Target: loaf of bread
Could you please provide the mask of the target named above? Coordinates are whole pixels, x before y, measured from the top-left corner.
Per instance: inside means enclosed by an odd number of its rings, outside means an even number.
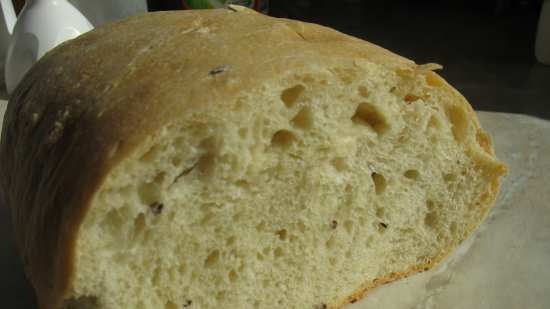
[[[437,64],[419,65],[372,44],[318,25],[268,17],[240,7],[219,10],[150,13],[98,28],[54,49],[33,67],[11,97],[4,123],[0,148],[2,201],[11,208],[16,236],[25,269],[42,309],[221,309],[315,309],[338,308],[361,297],[368,289],[432,267],[447,255],[479,225],[494,202],[505,167],[495,156],[489,139],[468,102],[436,73]]]

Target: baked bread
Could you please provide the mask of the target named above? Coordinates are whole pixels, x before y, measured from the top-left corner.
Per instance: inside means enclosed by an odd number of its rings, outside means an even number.
[[[285,308],[300,309],[335,308],[356,300],[371,288],[433,266],[456,247],[482,221],[494,201],[505,166],[495,157],[491,144],[467,101],[435,72],[436,65],[418,65],[377,46],[318,25],[268,17],[240,7],[219,10],[151,13],[98,28],[52,50],[29,72],[11,98],[5,118],[0,149],[2,198],[12,211],[16,235],[26,271],[43,309],[71,308],[116,309],[250,308],[257,309]]]

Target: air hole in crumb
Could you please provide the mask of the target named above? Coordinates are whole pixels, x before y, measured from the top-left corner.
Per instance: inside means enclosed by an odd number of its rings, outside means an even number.
[[[276,207],[273,205],[268,208],[268,213],[271,214],[275,215],[277,212],[277,207]]]
[[[247,104],[243,98],[239,98],[235,103],[234,107],[233,108],[234,110],[239,111],[246,109],[248,104]]]
[[[372,173],[371,176],[372,179],[374,184],[376,194],[380,194],[384,192],[386,189],[387,183],[385,178],[383,175],[376,173]]]
[[[405,69],[397,69],[396,72],[397,75],[403,78],[409,78],[413,77],[413,73],[414,73],[412,69],[407,68]]]
[[[467,136],[468,126],[469,128],[469,122],[466,113],[463,108],[456,106],[449,106],[446,110],[449,120],[452,124],[452,131],[454,136],[457,141],[461,142],[465,140]]]
[[[240,212],[239,212],[233,215],[232,220],[232,222],[237,223],[241,221],[244,216],[244,212],[242,211]]]
[[[210,212],[206,212],[204,216],[202,218],[200,222],[201,227],[202,226],[205,226],[209,224],[212,219],[214,218],[214,214]]]
[[[149,208],[152,214],[156,215],[160,215],[162,213],[164,206],[163,204],[157,201],[158,202],[154,202],[149,205]]]
[[[314,123],[312,111],[310,107],[303,107],[296,115],[291,121],[291,124],[296,127],[304,130],[308,130],[312,128]]]
[[[388,129],[388,125],[385,118],[378,110],[374,105],[367,103],[362,103],[358,105],[358,106],[354,114],[351,119],[354,123],[367,126],[371,128],[378,134],[382,134]]]
[[[227,66],[223,65],[221,66],[220,66],[213,68],[209,71],[209,75],[213,76],[224,73],[228,68]]]
[[[388,224],[383,222],[379,222],[377,226],[378,227],[378,231],[382,233],[383,232],[385,232],[388,227]]]
[[[346,220],[344,223],[344,228],[348,234],[352,234],[353,230],[353,225],[354,225],[353,221],[350,220]]]
[[[444,83],[441,77],[440,77],[435,73],[430,71],[426,76],[425,80],[428,85],[434,87],[440,87],[444,85]]]
[[[108,211],[108,213],[104,216],[103,220],[103,224],[110,229],[115,230],[119,230],[121,226],[125,225],[128,220],[128,216],[133,216],[133,212],[130,211],[130,206],[126,204],[118,209],[114,208]]]
[[[236,239],[236,237],[234,236],[230,236],[232,237],[228,237],[226,240],[226,245],[230,246],[234,244]]]
[[[182,136],[178,136],[180,137],[176,137],[173,141],[172,144],[175,149],[182,149],[186,147],[186,143],[187,139]]]
[[[216,295],[216,300],[219,302],[223,301],[225,298],[225,291],[219,291]]]
[[[208,268],[213,266],[218,262],[220,255],[219,251],[217,250],[215,250],[211,252],[205,260],[204,262],[204,266]]]
[[[192,305],[192,301],[190,300],[186,300],[182,303],[182,307],[185,308],[190,307]]]
[[[171,160],[172,165],[176,166],[176,167],[180,165],[183,160],[182,159],[180,156],[174,156]]]
[[[456,175],[455,175],[451,173],[447,173],[449,174],[444,174],[443,177],[444,181],[448,183],[450,182],[454,182],[456,179]]]
[[[231,270],[228,275],[229,280],[230,282],[234,282],[237,281],[238,277],[238,274],[233,270]]]
[[[377,207],[376,210],[376,216],[379,218],[383,217],[385,215],[385,211],[384,208],[381,207]]]
[[[294,143],[296,138],[293,133],[287,130],[278,130],[273,136],[271,141],[271,145],[282,148],[284,149],[289,147]]]
[[[450,232],[454,235],[456,235],[458,228],[457,224],[456,222],[452,222],[450,226]]]
[[[179,262],[181,263],[178,267],[178,272],[181,274],[186,274],[187,272],[187,265],[183,262]]]
[[[342,172],[348,169],[348,166],[346,161],[345,158],[339,157],[335,158],[331,161],[331,162],[333,166],[337,171]]]
[[[257,227],[255,227],[257,231],[265,231],[266,229],[266,223],[263,221],[261,222],[260,223],[255,226]]]
[[[330,249],[334,247],[336,242],[336,238],[335,240],[334,236],[332,236],[326,241],[325,246]]]
[[[139,198],[142,204],[149,205],[159,200],[160,196],[160,186],[158,183],[154,182],[151,182],[147,183],[143,183],[139,185],[137,189]]]
[[[441,127],[441,122],[437,116],[432,115],[429,120],[428,125],[429,128],[440,129]]]
[[[367,88],[364,86],[360,86],[358,89],[359,93],[362,97],[366,97],[365,98],[369,96],[369,92]]]
[[[140,213],[134,220],[134,226],[135,234],[139,234],[143,232],[146,226],[145,215],[142,213]]]
[[[202,149],[209,151],[212,151],[218,148],[219,146],[219,139],[214,136],[210,136],[210,137],[205,138],[199,143],[199,147]]]
[[[159,286],[161,279],[161,271],[159,267],[158,267],[154,269],[152,279],[153,286]]]
[[[290,88],[285,89],[281,94],[281,99],[288,108],[290,108],[294,106],[297,102],[300,97],[305,90],[305,87],[302,85],[297,85]]]
[[[487,134],[480,130],[478,130],[476,134],[476,139],[478,143],[486,152],[490,153],[490,149],[491,143],[489,136]]]
[[[250,186],[249,182],[245,180],[239,180],[235,182],[235,185],[240,187],[243,188],[249,188]]]
[[[417,180],[419,178],[419,174],[418,170],[410,169],[412,170],[409,170],[405,171],[404,175],[405,177],[413,180]]]
[[[426,226],[430,227],[431,228],[435,228],[438,218],[437,214],[435,211],[431,211],[426,214],[424,222]]]
[[[411,103],[420,99],[420,97],[416,95],[412,94],[407,94],[406,96],[405,94],[404,101],[407,103]]]
[[[334,75],[336,75],[344,84],[348,85],[352,84],[354,81],[356,76],[356,72],[354,70],[346,68],[334,68],[331,70]]]
[[[280,240],[285,241],[287,238],[288,233],[286,229],[282,229],[276,232],[278,233],[276,233],[278,236]]]
[[[154,145],[141,156],[140,160],[146,162],[151,162],[155,160],[159,155],[161,151],[160,146],[158,145]]]
[[[426,206],[429,211],[430,209],[430,211],[435,209],[435,203],[431,200],[427,200],[426,202]]]
[[[297,224],[298,230],[303,233],[306,231],[306,226],[303,221],[299,221]]]
[[[198,160],[197,165],[198,170],[204,175],[208,175],[212,173],[214,169],[215,159],[215,158],[214,154],[210,153],[205,153],[207,154],[202,155],[200,159]]]
[[[311,83],[315,82],[315,80],[312,75],[307,74],[305,75],[296,75],[296,78],[302,81],[307,84],[311,84]]]
[[[214,284],[214,286],[220,287],[220,286],[224,284],[225,282],[224,278],[220,275],[215,275],[214,278],[210,282]]]
[[[330,225],[332,229],[336,229],[338,225],[338,221],[336,220],[331,220],[331,221]]]
[[[274,256],[277,258],[284,256],[284,252],[282,248],[278,247],[274,250]]]

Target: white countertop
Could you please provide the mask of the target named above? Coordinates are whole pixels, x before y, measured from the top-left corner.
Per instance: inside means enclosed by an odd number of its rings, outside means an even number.
[[[550,122],[522,115],[485,112],[478,112],[483,127],[493,136],[497,155],[508,164],[509,174],[505,179],[496,205],[480,229],[466,243],[441,265],[433,270],[386,285],[371,292],[365,299],[347,307],[347,309],[453,309],[478,308],[489,309],[550,308]],[[24,279],[22,268],[17,257],[7,210],[0,205],[0,290],[4,292],[3,301],[5,308],[36,309],[32,290]],[[0,120],[5,110],[5,101],[0,100]]]

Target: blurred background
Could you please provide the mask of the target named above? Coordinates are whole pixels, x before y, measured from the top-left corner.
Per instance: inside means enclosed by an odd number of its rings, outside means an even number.
[[[550,15],[550,0],[449,0],[419,0],[415,1],[399,0],[342,0],[338,1],[322,0],[243,0],[230,2],[251,6],[273,16],[289,18],[322,24],[367,40],[413,60],[418,63],[435,62],[443,65],[444,69],[438,72],[467,97],[475,109],[482,110],[527,114],[550,119],[550,66],[540,63],[535,56],[535,45],[541,9],[546,1],[548,9],[546,15]],[[169,10],[219,6],[228,1],[209,0],[70,0],[95,26],[131,15],[146,11]],[[538,29],[540,42],[550,45],[550,16],[547,16],[543,29]],[[546,62],[550,63],[550,46],[545,46]],[[25,0],[14,0],[17,11],[23,6]]]

